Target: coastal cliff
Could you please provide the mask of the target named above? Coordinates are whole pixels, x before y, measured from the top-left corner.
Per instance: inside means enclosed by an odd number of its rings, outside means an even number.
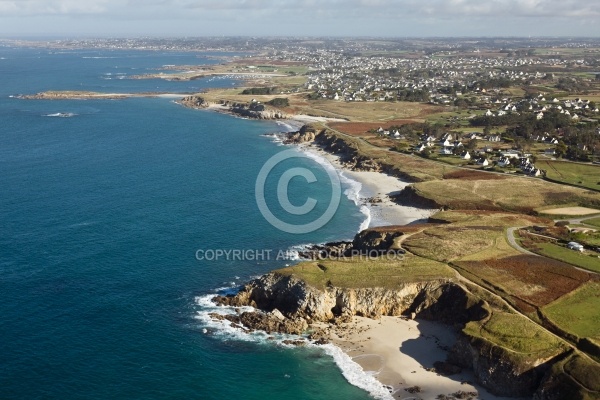
[[[269,107],[264,104],[256,102],[246,103],[226,101],[222,101],[217,104],[211,103],[201,96],[199,95],[190,95],[176,102],[186,107],[197,109],[206,109],[214,106],[217,110],[246,118],[268,120],[276,120],[290,118],[287,114],[277,108]]]
[[[358,171],[367,171],[382,172],[399,178],[407,182],[418,182],[422,180],[415,176],[405,173],[392,165],[379,160],[374,160],[373,158],[362,155],[357,146],[353,143],[326,129],[322,129],[314,138],[314,143],[328,152],[339,156],[341,161],[347,169]]]
[[[400,170],[394,165],[371,158],[360,154],[358,147],[353,143],[326,129],[319,130],[309,125],[303,125],[299,131],[288,133],[284,143],[287,144],[298,144],[313,143],[327,152],[340,157],[340,161],[345,168],[354,171],[360,171],[381,172],[393,176],[410,183],[421,182],[421,178]],[[419,207],[427,209],[438,209],[443,207],[435,201],[422,195],[410,184],[400,192],[389,197],[395,202],[399,204]]]
[[[356,315],[376,319],[386,316],[427,319],[445,324],[458,331],[458,338],[449,351],[447,361],[440,363],[449,368],[466,368],[472,370],[477,382],[496,395],[513,397],[534,396],[536,400],[552,400],[561,398],[588,399],[598,398],[595,379],[588,377],[588,371],[599,369],[596,364],[528,319],[514,312],[503,303],[493,299],[476,287],[452,277],[435,277],[423,279],[413,276],[393,285],[383,286],[344,286],[328,281],[322,285],[309,284],[303,277],[314,263],[315,270],[325,273],[336,265],[318,259],[314,261],[269,273],[249,282],[235,296],[218,296],[213,299],[216,304],[236,307],[251,306],[259,310],[225,317],[242,329],[299,334],[305,333],[317,343],[326,343],[330,336],[330,329],[342,327]],[[402,233],[396,228],[376,228],[363,231],[351,242],[332,244],[325,255],[341,255],[352,249],[368,252],[374,250],[392,250]],[[556,397],[555,392],[568,393],[570,397]],[[362,269],[369,268],[369,263],[356,266]]]
[[[490,318],[491,307],[459,283],[440,280],[408,283],[395,289],[375,288],[351,288],[329,287],[322,289],[314,288],[295,276],[270,273],[248,283],[237,295],[230,297],[216,297],[217,304],[236,306],[253,306],[265,312],[244,313],[235,320],[249,328],[298,334],[315,322],[346,321],[353,316],[366,316],[371,318],[405,315],[442,322],[459,328],[472,321],[480,322]],[[463,329],[449,354],[447,362],[451,365],[472,369],[478,382],[496,395],[514,397],[535,395],[536,400],[546,400],[562,398],[552,394],[557,390],[579,393],[576,382],[571,376],[562,372],[559,376],[551,373],[554,362],[563,359],[565,352],[547,353],[539,357],[515,357],[512,351],[487,339],[472,335]],[[324,332],[313,332],[312,338],[323,341]],[[594,397],[571,397],[585,399]]]
[[[191,95],[186,97],[185,97],[180,100],[176,102],[188,108],[202,109],[210,107],[211,104],[202,97],[197,95]]]

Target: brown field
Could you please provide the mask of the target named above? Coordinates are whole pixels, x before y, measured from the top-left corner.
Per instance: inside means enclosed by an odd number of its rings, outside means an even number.
[[[544,225],[547,221],[539,218],[516,214],[497,212],[475,211],[445,211],[435,214],[432,218],[436,221],[445,221],[449,224],[435,225],[411,236],[404,241],[403,246],[411,252],[423,257],[445,262],[462,260],[463,261],[480,261],[495,258],[503,258],[522,254],[507,243],[505,231],[507,227],[530,225]]]
[[[473,171],[461,169],[462,170],[457,170],[447,173],[442,177],[445,179],[450,179],[473,180],[502,180],[508,177],[499,174],[479,171]]]
[[[496,210],[503,209],[532,213],[537,209],[553,205],[568,204],[593,205],[600,205],[600,194],[576,188],[560,185],[550,184],[538,179],[515,177],[511,177],[500,180],[477,180],[471,181],[463,179],[457,179],[416,183],[414,187],[421,196],[435,200],[438,204],[455,209],[464,209],[468,208]]]
[[[290,61],[272,60],[260,58],[245,58],[231,61],[232,64],[253,65],[270,65],[293,66],[299,66],[307,64],[302,62],[296,61]]]
[[[455,222],[474,223],[481,222],[482,218],[486,220],[491,219],[495,221],[489,225],[503,226],[507,227],[519,225],[540,224],[544,224],[551,221],[537,217],[526,215],[522,215],[504,212],[479,210],[465,210],[457,211],[449,210],[436,213],[433,217],[436,219],[447,221],[449,223]]]
[[[438,110],[438,107],[425,104],[410,102],[350,102],[326,100],[308,100],[305,95],[295,95],[289,97],[291,106],[297,114],[303,114],[346,119],[353,122],[373,122],[373,121],[390,123],[392,121],[407,119],[419,119],[423,120],[425,116]]]
[[[435,223],[418,223],[420,224],[402,225],[394,225],[377,227],[369,228],[369,231],[382,232],[387,232],[385,233],[394,232],[399,232],[407,234],[418,232],[428,228],[430,228],[440,225]]]
[[[576,269],[568,264],[558,261],[536,256],[520,255],[498,259],[492,259],[480,261],[460,261],[455,263],[460,272],[465,271],[469,277],[473,277],[501,294],[522,312],[530,313],[554,301],[592,279],[593,275]]]

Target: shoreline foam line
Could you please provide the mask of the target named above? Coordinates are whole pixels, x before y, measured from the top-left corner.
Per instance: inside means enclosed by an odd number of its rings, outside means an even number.
[[[196,311],[195,319],[199,322],[203,333],[222,340],[236,340],[246,342],[252,342],[258,345],[274,345],[286,347],[294,347],[283,343],[284,340],[298,340],[300,336],[281,334],[269,334],[260,331],[246,332],[238,327],[234,327],[228,320],[216,320],[211,317],[210,313],[217,313],[223,315],[237,314],[236,310],[245,311],[258,311],[252,307],[217,306],[212,302],[212,298],[219,293],[215,293],[195,297],[194,302],[201,309]],[[370,373],[366,371],[340,347],[334,344],[318,345],[303,337],[309,347],[318,349],[332,358],[335,364],[349,384],[364,390],[377,400],[393,400],[393,397],[385,386]]]
[[[359,232],[372,224],[372,205],[367,202],[368,196],[378,194],[371,188],[367,188],[368,182],[365,176],[361,181],[356,173],[345,168],[339,161],[339,157],[325,152],[314,145],[297,145],[293,147],[325,168],[333,168],[340,178],[344,187],[344,193],[359,209],[366,216],[359,228]],[[371,372],[367,371],[348,354],[342,347],[335,344],[330,344],[319,346],[307,341],[308,345],[318,347],[331,357],[348,383],[365,391],[378,400],[390,400],[394,398],[389,389]],[[206,334],[210,333],[205,329],[210,329],[212,334],[225,340],[242,340],[268,344],[266,333],[248,333],[230,325],[229,321],[214,321],[209,314],[215,312],[231,313],[236,312],[234,307],[220,307],[211,302],[213,295],[196,297],[196,304],[202,308],[197,312],[196,319],[201,321]],[[401,206],[390,201],[390,205],[405,213],[416,209]],[[277,121],[276,123],[292,132],[298,129],[293,125]],[[277,335],[275,343],[280,344],[285,338],[298,337],[290,335]],[[277,145],[282,145],[281,141],[276,139],[272,141]],[[423,218],[423,214],[410,219]],[[397,180],[405,185],[409,184]],[[247,310],[256,310],[251,307]]]

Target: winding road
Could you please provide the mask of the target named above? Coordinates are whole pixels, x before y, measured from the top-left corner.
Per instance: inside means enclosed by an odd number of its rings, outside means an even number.
[[[516,241],[514,234],[514,231],[525,227],[511,227],[507,229],[507,238],[510,245],[517,250],[528,255],[541,256],[528,250],[519,245]]]

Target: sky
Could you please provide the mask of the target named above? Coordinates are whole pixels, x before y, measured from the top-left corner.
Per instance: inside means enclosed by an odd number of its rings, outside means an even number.
[[[62,36],[66,37],[213,36],[380,36],[384,37],[463,36],[579,36],[600,37],[600,0],[333,0],[0,0],[0,37]]]

